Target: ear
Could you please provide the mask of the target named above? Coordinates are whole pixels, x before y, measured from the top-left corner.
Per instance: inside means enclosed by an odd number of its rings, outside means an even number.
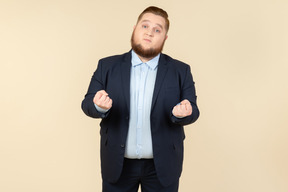
[[[167,40],[168,36],[169,35],[166,35],[165,40]]]

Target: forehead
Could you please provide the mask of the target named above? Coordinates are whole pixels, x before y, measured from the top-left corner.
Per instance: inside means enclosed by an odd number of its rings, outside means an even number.
[[[150,24],[161,25],[164,29],[165,23],[165,19],[162,17],[158,15],[156,15],[152,13],[145,13],[142,17],[138,23],[147,22],[152,23]]]

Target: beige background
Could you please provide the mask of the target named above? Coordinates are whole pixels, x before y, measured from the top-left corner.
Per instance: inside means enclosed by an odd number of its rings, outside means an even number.
[[[201,112],[200,118],[195,124],[186,127],[185,154],[184,169],[181,179],[180,192],[288,192],[288,76],[288,28],[287,24],[288,12],[288,1],[284,0],[176,0],[154,0],[139,1],[125,0],[119,1],[78,0],[0,0],[0,91],[0,192],[100,192],[101,187],[99,152],[99,121],[85,116],[79,107],[99,59],[106,56],[123,53],[130,49],[130,36],[138,14],[149,5],[157,5],[168,11],[171,22],[171,28],[164,52],[191,65],[197,89],[199,107]]]

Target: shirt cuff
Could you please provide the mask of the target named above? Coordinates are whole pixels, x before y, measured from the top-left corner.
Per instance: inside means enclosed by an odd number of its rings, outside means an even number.
[[[94,107],[95,106],[97,111],[104,114],[105,113],[109,111],[109,109],[105,109],[101,108],[94,103]]]

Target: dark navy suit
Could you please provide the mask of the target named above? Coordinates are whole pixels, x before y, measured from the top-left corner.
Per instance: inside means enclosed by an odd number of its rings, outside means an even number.
[[[167,186],[177,181],[181,175],[183,159],[183,141],[185,137],[183,126],[195,122],[199,116],[199,111],[196,102],[195,88],[189,65],[176,60],[162,53],[160,56],[151,109],[151,128],[154,162],[158,178],[162,185]],[[111,56],[100,60],[97,69],[92,78],[86,95],[82,103],[82,109],[86,115],[95,118],[102,118],[100,134],[101,134],[101,162],[102,176],[104,180],[114,183],[119,179],[123,167],[125,147],[129,124],[130,92],[131,51],[122,55]],[[105,114],[99,113],[94,106],[93,99],[98,90],[105,90],[113,101],[112,108]],[[189,100],[192,106],[193,112],[190,116],[179,119],[172,115],[172,108],[184,99]]]

